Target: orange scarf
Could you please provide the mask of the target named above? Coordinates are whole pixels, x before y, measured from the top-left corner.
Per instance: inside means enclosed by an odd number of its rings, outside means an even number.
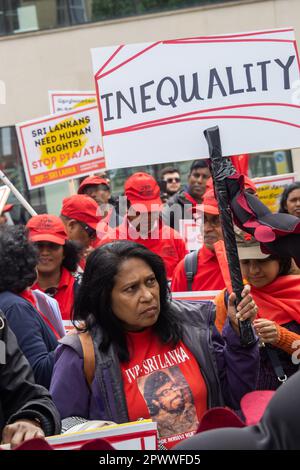
[[[256,303],[259,308],[258,317],[261,318],[265,318],[276,322],[281,325],[294,321],[300,323],[300,275],[286,275],[284,276],[280,276],[267,286],[259,289],[252,286],[251,288],[251,292]]]

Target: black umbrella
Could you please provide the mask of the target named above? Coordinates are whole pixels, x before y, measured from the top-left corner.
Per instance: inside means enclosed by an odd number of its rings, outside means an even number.
[[[244,287],[239,261],[231,211],[228,192],[226,182],[227,178],[237,173],[235,168],[229,158],[222,157],[222,153],[219,129],[217,126],[205,130],[204,134],[208,144],[210,157],[210,165],[214,186],[215,194],[218,202],[224,242],[226,250],[232,287],[237,299],[237,305],[242,299],[241,295]],[[244,321],[239,321],[240,337],[242,346],[247,346],[253,344],[256,340],[255,335],[250,320],[248,319]]]

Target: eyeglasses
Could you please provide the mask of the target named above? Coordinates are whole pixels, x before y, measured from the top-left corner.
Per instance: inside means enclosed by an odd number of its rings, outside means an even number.
[[[179,183],[181,180],[179,177],[170,178],[172,177],[168,178],[165,180],[168,184],[169,184],[173,182]]]
[[[77,221],[80,226],[85,230],[90,239],[92,239],[96,238],[96,230],[91,227],[83,222]]]
[[[155,395],[158,397],[167,397],[169,393],[174,391],[177,390],[178,390],[178,386],[175,384],[172,385],[172,386],[161,391],[161,392]]]

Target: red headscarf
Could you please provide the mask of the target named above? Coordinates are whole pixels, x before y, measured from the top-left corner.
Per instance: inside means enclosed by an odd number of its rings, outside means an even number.
[[[286,275],[278,277],[271,283],[261,288],[256,288],[251,285],[251,293],[255,302],[259,308],[258,314],[258,318],[265,318],[276,322],[281,325],[294,321],[300,324],[300,275]],[[230,277],[226,255],[225,247],[223,241],[219,241],[214,245],[216,254],[222,273],[227,290],[232,293]]]

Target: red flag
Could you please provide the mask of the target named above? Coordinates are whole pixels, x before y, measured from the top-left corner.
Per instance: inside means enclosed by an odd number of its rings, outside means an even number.
[[[249,165],[249,160],[248,162],[249,156],[249,154],[239,154],[241,155],[237,155],[230,157],[232,162],[236,169],[240,174],[248,175]]]

